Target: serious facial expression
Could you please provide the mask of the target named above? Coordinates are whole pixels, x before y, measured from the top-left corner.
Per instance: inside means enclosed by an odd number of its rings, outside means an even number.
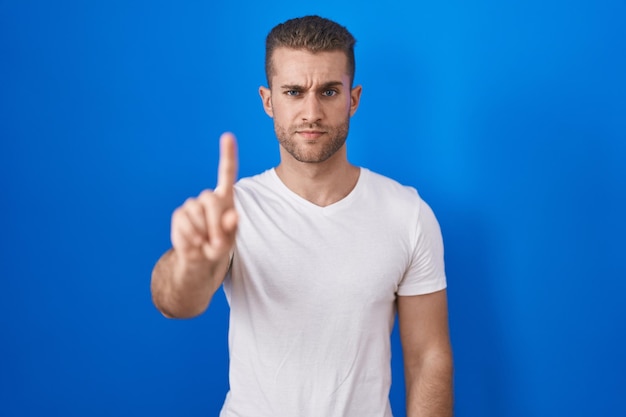
[[[348,133],[350,118],[357,109],[360,97],[361,87],[350,88],[351,81],[347,71],[347,57],[342,51],[312,53],[308,51],[285,48],[279,48],[274,51],[272,58],[273,74],[271,80],[271,89],[261,87],[260,91],[265,110],[274,120],[275,133],[284,151],[299,162],[312,163],[324,162],[344,146]]]

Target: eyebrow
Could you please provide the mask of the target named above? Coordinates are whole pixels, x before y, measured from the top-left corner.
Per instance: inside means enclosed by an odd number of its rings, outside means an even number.
[[[306,89],[303,86],[295,84],[286,84],[281,86],[281,89],[288,90],[297,90],[301,91]],[[326,83],[325,83],[319,88],[322,89],[326,89],[339,86],[343,86],[343,83],[340,81],[331,81]]]

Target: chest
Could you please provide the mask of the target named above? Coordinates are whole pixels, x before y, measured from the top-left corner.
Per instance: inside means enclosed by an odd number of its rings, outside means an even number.
[[[238,233],[232,279],[248,293],[254,294],[256,299],[265,299],[273,304],[301,308],[318,305],[333,305],[340,309],[345,300],[357,301],[363,305],[393,303],[398,286],[410,261],[411,254],[409,236],[400,223],[366,212],[354,211],[350,213],[318,214],[285,213],[281,215],[257,214],[253,217],[242,216]]]

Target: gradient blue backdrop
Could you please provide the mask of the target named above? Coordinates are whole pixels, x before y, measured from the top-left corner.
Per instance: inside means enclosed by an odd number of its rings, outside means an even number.
[[[294,16],[316,13],[341,21],[358,37],[356,81],[364,86],[362,104],[353,120],[348,149],[352,161],[417,187],[439,216],[446,245],[451,331],[455,354],[456,417],[624,416],[626,387],[625,216],[626,210],[626,1],[408,1],[376,3],[319,1],[314,7],[298,1],[255,2],[165,1],[0,1],[0,176],[1,180],[0,323],[0,416],[216,416],[227,389],[227,306],[223,296],[217,296],[206,315],[190,321],[167,321],[151,305],[149,286],[151,267],[168,245],[170,212],[188,197],[215,185],[218,135],[230,129],[240,138],[240,176],[255,174],[278,163],[271,120],[263,113],[256,88],[263,83],[264,36],[274,24]],[[396,416],[404,416],[402,370],[398,340],[394,333],[394,383],[391,394]]]

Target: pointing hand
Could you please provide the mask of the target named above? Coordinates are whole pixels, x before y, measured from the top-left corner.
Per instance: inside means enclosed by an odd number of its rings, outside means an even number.
[[[218,168],[218,180],[215,190],[204,190],[195,198],[187,199],[184,204],[175,210],[172,216],[171,233],[172,244],[181,260],[192,261],[217,261],[229,255],[234,243],[238,220],[234,202],[234,185],[236,180],[238,163],[235,137],[230,133],[224,133],[220,139],[220,156]]]

